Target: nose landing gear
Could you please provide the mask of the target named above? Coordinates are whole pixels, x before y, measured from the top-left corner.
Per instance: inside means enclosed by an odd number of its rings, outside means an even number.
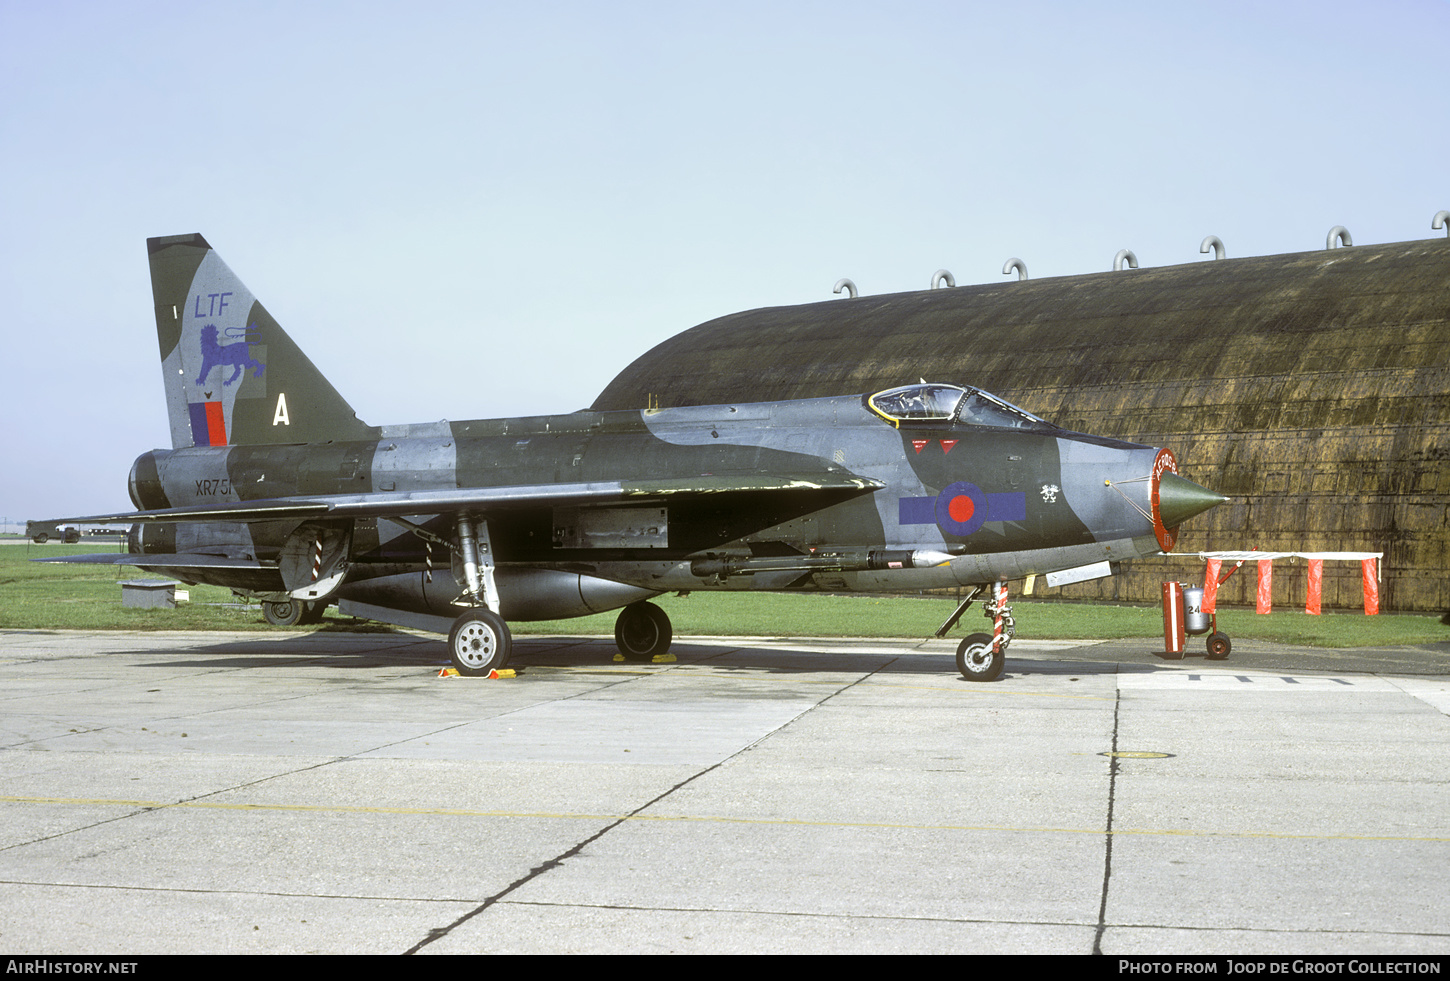
[[[967,636],[959,645],[956,656],[957,669],[967,681],[990,682],[1000,678],[1005,666],[1005,652],[1015,634],[1015,623],[1010,606],[1006,605],[1007,597],[1007,583],[999,582],[991,587],[990,598],[983,604],[983,614],[994,623],[992,634],[974,633]],[[984,587],[978,586],[964,601],[935,634],[939,637],[944,636],[982,591]]]

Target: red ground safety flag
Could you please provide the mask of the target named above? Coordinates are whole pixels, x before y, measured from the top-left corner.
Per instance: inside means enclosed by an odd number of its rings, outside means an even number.
[[[1272,560],[1264,559],[1258,561],[1258,577],[1256,614],[1270,614],[1272,610]]]
[[[1364,599],[1364,609],[1366,615],[1376,615],[1379,611],[1379,600],[1377,578],[1377,560],[1373,558],[1362,559]]]
[[[1308,559],[1308,582],[1305,611],[1307,615],[1321,615],[1321,599],[1323,564],[1323,559]]]
[[[1208,558],[1204,582],[1204,593],[1202,611],[1206,614],[1213,614],[1216,610],[1216,598],[1219,574],[1221,566],[1221,559],[1215,558]]]

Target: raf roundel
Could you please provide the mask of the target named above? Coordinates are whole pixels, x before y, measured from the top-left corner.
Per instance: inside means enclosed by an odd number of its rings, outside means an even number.
[[[935,524],[947,535],[965,537],[973,534],[990,521],[1003,522],[1020,522],[1026,520],[1027,514],[1025,494],[1021,492],[986,493],[973,483],[962,481],[950,484],[934,497],[906,497],[899,499],[899,522],[903,525]]]
[[[936,498],[935,515],[936,523],[948,534],[959,536],[971,535],[980,528],[988,518],[988,503],[982,490],[970,482],[955,482],[944,488]]]

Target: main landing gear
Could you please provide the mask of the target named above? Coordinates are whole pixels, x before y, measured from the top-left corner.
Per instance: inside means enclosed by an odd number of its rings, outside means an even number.
[[[462,561],[464,577],[464,591],[454,603],[468,608],[455,621],[449,636],[450,659],[460,675],[471,676],[486,675],[505,666],[511,653],[512,643],[511,632],[499,612],[499,601],[494,579],[494,560],[486,521],[479,521],[476,531],[471,515],[463,513],[457,516],[457,550]]]
[[[617,619],[614,633],[616,644],[624,661],[636,663],[647,663],[668,651],[672,640],[672,626],[667,614],[657,605],[647,602],[638,602],[623,608]]]
[[[275,626],[313,625],[321,623],[328,603],[322,602],[307,602],[293,598],[283,601],[269,601],[262,604],[264,620],[268,623]]]
[[[499,599],[494,580],[494,562],[487,522],[462,513],[457,519],[457,551],[462,563],[464,590],[454,603],[466,608],[453,623],[448,642],[450,660],[460,675],[481,676],[502,668],[508,663],[512,647],[511,631],[500,613]],[[656,605],[648,602],[636,602],[622,609],[616,621],[615,639],[623,660],[631,662],[649,662],[668,651],[672,640],[672,628],[668,615]]]

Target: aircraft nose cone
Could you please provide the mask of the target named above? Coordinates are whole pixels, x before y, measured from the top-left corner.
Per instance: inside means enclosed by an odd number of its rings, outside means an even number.
[[[1186,520],[1230,500],[1229,498],[1201,486],[1172,472],[1164,472],[1159,479],[1157,509],[1162,525],[1166,528],[1174,528]]]

